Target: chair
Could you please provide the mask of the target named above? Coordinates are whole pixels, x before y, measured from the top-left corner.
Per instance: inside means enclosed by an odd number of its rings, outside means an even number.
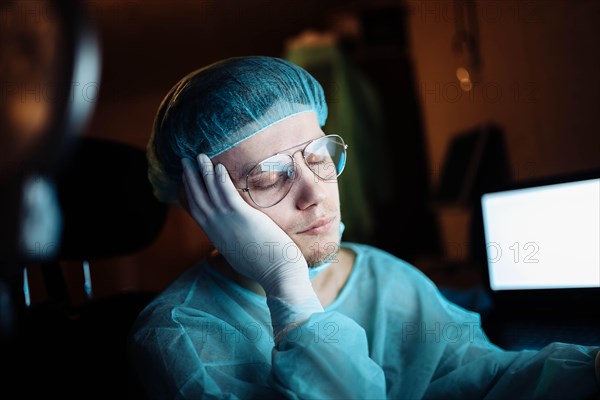
[[[48,298],[46,302],[29,308],[25,327],[20,335],[22,345],[21,356],[23,373],[29,376],[23,387],[32,394],[47,397],[52,394],[65,398],[139,398],[143,397],[127,358],[127,338],[133,322],[145,305],[154,297],[155,293],[141,291],[121,293],[98,299],[94,298],[88,280],[85,285],[89,300],[82,306],[73,306],[69,299],[69,293],[59,262],[63,260],[80,260],[84,269],[88,262],[93,269],[95,260],[110,258],[131,254],[148,246],[157,238],[165,223],[168,207],[154,198],[150,184],[147,179],[147,161],[143,150],[117,142],[89,137],[82,137],[69,162],[61,171],[57,178],[58,195],[63,215],[63,231],[58,257],[41,265]]]

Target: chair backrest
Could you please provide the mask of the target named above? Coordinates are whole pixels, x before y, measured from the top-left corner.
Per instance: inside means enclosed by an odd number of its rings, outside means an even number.
[[[61,303],[68,302],[69,296],[59,265],[59,261],[76,260],[81,262],[118,257],[134,253],[148,246],[157,238],[163,227],[167,216],[168,206],[158,201],[153,195],[151,186],[147,178],[147,161],[143,150],[123,143],[92,137],[82,137],[74,150],[71,158],[64,164],[57,177],[57,190],[62,213],[63,226],[57,258],[44,263],[42,269],[49,300]]]
[[[59,176],[58,183],[59,199],[63,209],[64,227],[59,258],[66,259],[95,259],[116,257],[143,249],[154,241],[163,228],[168,207],[153,196],[151,185],[147,179],[147,162],[144,150],[122,143],[90,137],[84,137],[76,150],[73,158]]]

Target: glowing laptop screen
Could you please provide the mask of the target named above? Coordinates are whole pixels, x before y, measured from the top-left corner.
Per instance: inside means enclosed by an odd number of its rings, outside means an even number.
[[[600,178],[484,194],[481,200],[490,287],[493,291],[505,290],[600,287]]]

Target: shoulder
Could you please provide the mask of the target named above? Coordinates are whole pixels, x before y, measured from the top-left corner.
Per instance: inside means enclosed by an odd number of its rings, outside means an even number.
[[[478,314],[467,310],[449,301],[440,291],[436,284],[423,272],[415,266],[404,260],[388,252],[369,245],[352,243],[342,243],[342,245],[350,248],[356,252],[355,273],[353,288],[360,291],[363,296],[373,295],[384,300],[386,304],[395,304],[406,312],[411,310],[415,313],[421,313],[419,318],[429,317],[441,321],[445,320],[466,321],[479,321]]]
[[[420,270],[409,262],[384,250],[378,248],[374,246],[366,244],[351,242],[342,242],[340,246],[350,249],[356,254],[355,261],[355,265],[361,269],[367,269],[373,273],[382,274],[389,274],[392,276],[400,276],[412,280],[424,280],[431,283],[429,278]]]
[[[203,266],[204,260],[186,270],[173,281],[168,286],[158,293],[156,297],[146,306],[138,316],[135,325],[138,329],[159,326],[169,326],[173,324],[173,317],[182,311],[187,311],[193,313],[202,312],[199,308],[195,307],[199,297],[204,291],[199,287],[207,285],[209,280]]]
[[[429,277],[414,265],[386,251],[370,245],[350,242],[342,242],[342,246],[353,250],[356,254],[352,282],[353,287],[371,291],[373,287],[377,287],[379,293],[394,297],[400,296],[405,299],[428,298],[432,299],[440,297],[439,289]]]

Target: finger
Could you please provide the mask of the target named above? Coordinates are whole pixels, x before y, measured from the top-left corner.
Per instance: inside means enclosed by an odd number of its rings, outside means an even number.
[[[187,190],[186,193],[188,197],[188,202],[191,208],[195,206],[201,209],[205,215],[212,207],[204,182],[199,176],[193,163],[193,161],[186,159],[182,159],[183,173],[182,179],[184,183],[184,187],[187,186]]]
[[[225,202],[219,186],[222,178],[218,177],[214,165],[207,155],[200,153],[197,158],[207,191],[207,192],[214,207],[220,211],[225,211],[228,207]]]
[[[184,191],[188,199],[188,207],[189,207],[188,211],[197,223],[201,226],[204,231],[205,229],[205,224],[207,221],[207,214],[203,211],[203,207],[198,206],[191,189],[188,183],[187,179],[185,175],[182,176]]]

